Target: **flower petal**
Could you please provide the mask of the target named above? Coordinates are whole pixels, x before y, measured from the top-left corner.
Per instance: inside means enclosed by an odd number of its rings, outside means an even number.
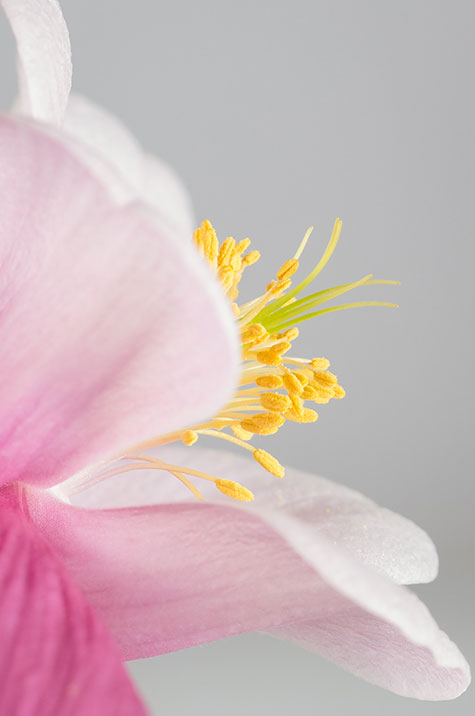
[[[148,437],[181,427],[214,413],[233,390],[237,364],[237,344],[234,321],[223,293],[199,257],[149,210],[137,203],[118,208],[98,181],[61,144],[27,123],[0,117],[0,194],[2,198],[2,217],[0,227],[0,374],[5,376],[0,407],[0,476],[3,481],[18,479],[53,484],[93,462]]]
[[[169,463],[186,466],[241,483],[252,491],[256,498],[254,502],[246,504],[245,509],[259,514],[263,509],[277,511],[294,518],[314,535],[321,537],[353,553],[356,558],[398,583],[409,584],[428,582],[436,578],[438,567],[437,551],[427,533],[411,521],[378,505],[358,492],[326,479],[288,467],[284,480],[277,480],[269,476],[254,460],[237,456],[230,452],[180,446],[167,446],[156,451],[157,456]],[[178,481],[161,473],[157,475],[151,471],[119,475],[71,498],[74,503],[86,507],[119,507],[196,500]],[[221,496],[214,487],[200,484],[200,488],[209,500],[230,506],[229,499]],[[62,486],[67,496],[68,483]]]
[[[296,629],[295,625],[317,622],[321,628],[312,630],[304,645],[328,656],[338,664],[379,685],[405,695],[433,699],[453,698],[469,683],[469,669],[462,655],[439,629],[425,607],[413,594],[371,569],[345,549],[334,544],[282,510],[264,510],[260,513],[221,504],[181,503],[110,510],[87,510],[56,501],[51,494],[29,490],[26,497],[31,518],[51,544],[115,637],[126,659],[139,658],[195,645],[244,632],[257,630]],[[337,649],[344,639],[351,647]]]
[[[64,122],[64,130],[80,141],[71,147],[94,172],[108,182],[113,191],[115,184],[114,178],[119,180],[121,191],[124,183],[129,187],[130,193],[129,198],[138,198],[151,205],[176,229],[183,232],[184,236],[191,237],[194,226],[189,196],[175,172],[165,163],[145,153],[134,137],[116,117],[84,97],[72,94],[69,100]],[[117,175],[104,171],[104,160],[117,171]],[[83,151],[85,145],[94,151]],[[123,198],[119,192],[119,199]]]
[[[0,625],[1,640],[0,661],[0,713],[7,714],[53,716],[88,716],[98,713],[102,716],[137,715],[145,713],[121,663],[120,658],[108,635],[39,534],[25,520],[19,510],[5,503],[4,494],[0,498]]]
[[[57,0],[0,0],[0,4],[4,8],[17,42],[17,53],[18,75],[20,95],[16,108],[21,113],[52,124],[61,124],[70,92],[72,71],[69,35],[62,13]]]

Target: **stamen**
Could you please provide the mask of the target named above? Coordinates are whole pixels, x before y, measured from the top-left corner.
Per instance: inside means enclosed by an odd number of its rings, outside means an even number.
[[[275,476],[279,478],[283,478],[285,474],[285,471],[282,465],[271,455],[267,452],[261,449],[256,449],[253,454],[256,461],[269,472]]]
[[[219,490],[224,494],[239,501],[252,501],[254,497],[253,493],[249,490],[238,483],[227,479],[217,479],[215,484],[218,490]]]
[[[322,404],[345,397],[345,390],[340,386],[336,375],[328,370],[330,363],[325,357],[303,358],[289,354],[293,343],[299,336],[298,324],[324,314],[359,306],[395,306],[395,304],[376,301],[363,301],[315,309],[325,303],[359,287],[386,284],[394,285],[399,282],[375,279],[369,274],[357,281],[319,290],[303,297],[297,298],[320,273],[332,255],[340,237],[342,222],[337,219],[325,251],[311,272],[292,288],[292,280],[299,268],[300,259],[313,229],[308,229],[293,257],[284,262],[261,296],[239,305],[237,301],[241,279],[246,268],[256,263],[260,257],[259,251],[250,249],[250,240],[246,238],[238,242],[232,237],[225,238],[220,247],[215,231],[207,219],[194,233],[195,244],[216,274],[231,304],[241,336],[242,357],[241,376],[235,395],[219,413],[206,422],[147,441],[135,447],[134,451],[157,447],[181,440],[187,446],[193,446],[199,438],[212,438],[226,441],[252,453],[255,460],[268,472],[279,478],[284,477],[284,469],[275,456],[251,444],[255,435],[266,436],[277,433],[287,420],[304,424],[318,420],[318,413],[305,405],[306,401]],[[194,477],[213,482],[218,490],[234,499],[246,501],[253,499],[253,494],[245,487],[233,481],[216,477],[200,471],[165,463],[157,458],[132,454],[119,458],[132,461],[100,475],[99,479],[119,473],[139,469],[154,469],[168,472],[177,478],[199,499],[204,499],[188,477]]]

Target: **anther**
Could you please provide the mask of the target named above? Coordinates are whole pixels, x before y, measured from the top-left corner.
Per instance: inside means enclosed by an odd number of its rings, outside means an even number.
[[[187,430],[182,433],[181,438],[183,443],[187,446],[191,446],[195,444],[198,439],[198,435],[196,431],[192,430]]]
[[[323,387],[332,387],[336,385],[338,381],[336,376],[332,373],[328,371],[322,372],[316,372],[314,375],[314,381]]]
[[[240,424],[243,429],[249,432],[263,435],[272,434],[277,431],[285,421],[284,417],[277,413],[271,412],[254,414],[252,417],[242,420]]]
[[[229,263],[230,258],[231,254],[234,249],[235,245],[235,241],[233,237],[228,237],[222,244],[218,256],[218,266],[223,266]]]
[[[223,286],[224,290],[227,291],[230,289],[233,283],[235,272],[230,266],[226,265],[220,267],[218,271],[218,277]]]
[[[255,498],[252,492],[238,483],[227,479],[217,479],[215,483],[216,487],[224,494],[239,501],[251,501]]]
[[[336,385],[334,389],[334,393],[333,397],[336,399],[341,399],[346,396],[346,392],[342,386],[338,384],[339,385]]]
[[[243,429],[240,424],[236,423],[235,423],[231,425],[231,429],[235,436],[240,439],[246,441],[251,439],[253,435],[253,433]]]
[[[315,400],[319,395],[318,391],[313,387],[309,385],[308,385],[303,388],[302,397],[305,400]]]
[[[283,478],[285,473],[283,466],[279,463],[277,459],[267,452],[261,449],[256,449],[253,454],[255,459],[262,467],[275,476],[279,478]]]
[[[323,371],[327,370],[330,365],[330,361],[329,361],[325,358],[313,358],[310,364],[311,369],[315,371]]]
[[[291,408],[292,408],[292,402],[288,396],[270,392],[262,394],[260,400],[262,407],[268,410],[278,412],[282,412]]]
[[[298,377],[291,373],[289,373],[283,376],[283,382],[286,389],[290,394],[301,395],[303,391],[303,387],[301,382]]]
[[[256,263],[260,258],[260,252],[256,250],[254,250],[243,256],[242,261],[242,267],[247,267],[252,265]]]
[[[293,276],[297,270],[299,266],[299,262],[296,258],[292,258],[285,262],[281,267],[277,273],[277,278],[280,280],[286,280]]]
[[[266,375],[260,376],[255,380],[256,384],[260,387],[267,388],[273,390],[279,388],[283,385],[283,379],[280,375],[275,375],[269,374],[271,375]]]
[[[318,414],[313,410],[304,407],[300,414],[293,410],[287,411],[285,414],[285,418],[291,421],[301,423],[310,423],[315,422],[318,418]]]

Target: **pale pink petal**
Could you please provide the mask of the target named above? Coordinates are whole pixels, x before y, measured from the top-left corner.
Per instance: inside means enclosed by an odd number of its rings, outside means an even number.
[[[276,510],[295,519],[317,537],[322,537],[353,553],[356,558],[399,583],[410,584],[430,581],[437,576],[438,560],[435,548],[427,533],[411,521],[376,504],[359,493],[329,480],[288,467],[284,480],[274,479],[252,458],[237,456],[229,451],[204,449],[199,447],[169,446],[155,451],[156,455],[166,462],[189,467],[242,483],[255,494],[255,502],[245,504],[245,509],[259,514],[263,509]],[[71,498],[74,504],[87,507],[119,507],[196,500],[180,482],[163,473],[143,471],[139,473],[117,475],[114,479],[98,483],[95,487]],[[195,482],[210,501],[238,507],[211,485]],[[66,483],[61,486],[67,496],[69,484]]]
[[[0,5],[4,8],[16,39],[19,89],[20,93],[16,108],[20,113],[57,125],[61,124],[71,88],[71,52],[68,31],[57,0],[0,0]]]
[[[125,659],[139,658],[196,645],[243,632],[275,629],[318,621],[327,631],[320,642],[320,631],[314,630],[306,646],[327,655],[341,666],[393,691],[421,698],[440,699],[456,697],[469,683],[469,669],[462,655],[437,626],[425,607],[413,594],[363,564],[348,551],[334,544],[283,511],[263,510],[260,514],[232,506],[191,502],[109,510],[87,510],[57,501],[52,495],[30,489],[24,498],[32,518],[91,602],[119,644]],[[336,648],[346,639],[350,648]],[[389,635],[383,645],[382,634]]]
[[[18,509],[5,503],[5,494],[0,494],[0,631],[1,637],[0,660],[0,713],[11,716],[133,716],[145,713],[124,670],[118,653],[105,630],[41,537],[27,521]]]
[[[0,118],[0,193],[2,200],[0,234],[0,374],[4,377],[0,407],[0,481],[21,480],[53,484],[91,463],[147,437],[172,430],[214,413],[233,389],[237,363],[237,349],[234,321],[222,292],[200,258],[140,203],[118,208],[98,181],[59,143],[27,123]]]
[[[114,115],[80,95],[71,94],[62,128],[80,142],[70,145],[95,173],[108,183],[113,192],[116,187],[116,179],[119,181],[118,199],[124,201],[123,188],[125,184],[129,191],[125,198],[138,198],[151,205],[175,228],[191,239],[194,224],[189,196],[182,183],[170,166],[145,152],[134,137]],[[107,171],[108,163],[116,172]],[[84,151],[86,145],[91,151]]]

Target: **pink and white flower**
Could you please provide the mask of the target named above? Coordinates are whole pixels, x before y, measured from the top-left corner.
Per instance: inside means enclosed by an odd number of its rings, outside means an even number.
[[[10,714],[138,714],[144,712],[119,661],[162,653],[252,630],[263,630],[316,651],[371,682],[407,696],[426,699],[452,699],[468,687],[469,666],[417,598],[401,585],[432,580],[437,572],[437,555],[427,535],[420,528],[352,491],[317,477],[289,470],[285,481],[263,482],[257,463],[222,452],[172,446],[161,449],[160,458],[242,482],[256,493],[256,502],[242,506],[210,492],[206,504],[192,500],[179,484],[153,473],[118,475],[81,492],[70,476],[94,471],[94,465],[151,436],[183,428],[215,414],[233,393],[239,369],[239,348],[233,316],[221,288],[186,241],[191,224],[186,194],[170,169],[143,154],[119,122],[83,100],[69,96],[71,69],[67,30],[56,0],[2,0],[18,43],[20,94],[15,113],[0,118],[0,374],[3,378],[0,408],[0,711]]]

